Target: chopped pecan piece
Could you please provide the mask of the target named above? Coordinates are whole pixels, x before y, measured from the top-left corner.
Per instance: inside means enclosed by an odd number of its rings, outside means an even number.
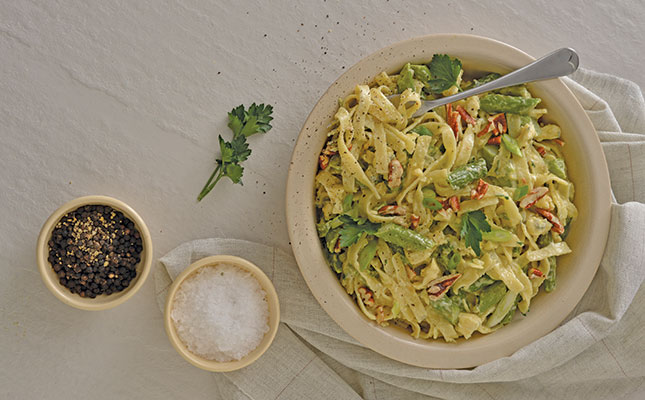
[[[451,208],[452,208],[455,213],[459,211],[460,209],[460,204],[459,199],[457,196],[453,196],[448,199],[448,200],[450,207]]]
[[[454,110],[451,114],[449,125],[454,133],[456,139],[457,137],[458,139],[458,134],[461,123],[461,117],[459,113],[455,111]]]
[[[530,269],[529,267],[528,274],[529,278],[532,279],[539,277],[544,277],[544,276],[543,272],[536,268],[532,267]]]
[[[562,234],[564,231],[564,227],[558,218],[554,214],[547,210],[539,208],[536,207],[535,209],[537,213],[538,213],[548,220],[553,226],[552,226],[551,230],[558,234]]]
[[[374,305],[373,292],[365,287],[361,287],[357,290],[364,304],[369,305]]]
[[[461,116],[463,121],[464,121],[468,124],[475,125],[476,121],[461,105],[457,105],[456,109],[457,111]]]
[[[502,134],[507,132],[507,122],[504,113],[500,113],[488,118],[490,119],[489,120],[492,124],[494,134],[497,135]]]
[[[319,157],[319,166],[321,170],[322,170],[326,169],[329,163],[329,156],[322,154]]]
[[[525,209],[529,208],[535,204],[539,200],[547,194],[549,190],[547,187],[541,186],[535,188],[523,197],[521,198],[519,203],[520,207]]]
[[[386,205],[380,208],[379,207],[378,214],[381,215],[387,216],[396,215],[401,216],[405,215],[407,211],[406,207],[402,206],[394,205]]]
[[[457,273],[447,276],[443,276],[432,281],[429,286],[427,290],[430,300],[437,300],[441,298],[449,289],[462,274],[461,273]]]
[[[480,178],[478,182],[477,188],[472,190],[471,193],[471,199],[473,199],[477,200],[482,199],[487,192],[489,185],[484,180]]]
[[[411,214],[410,219],[410,229],[416,229],[419,225],[420,217],[415,214]]]
[[[334,248],[334,252],[336,253],[340,253],[341,249],[340,242],[340,237],[339,237],[336,242]]]
[[[489,130],[492,124],[492,122],[488,122],[486,126],[477,134],[477,137],[480,137],[486,134]]]

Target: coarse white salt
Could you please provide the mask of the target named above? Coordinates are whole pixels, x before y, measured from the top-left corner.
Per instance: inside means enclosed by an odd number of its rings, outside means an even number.
[[[177,334],[191,352],[207,359],[222,362],[240,359],[256,348],[269,329],[268,320],[269,315],[265,292],[255,278],[248,272],[230,264],[220,264],[201,268],[182,282],[175,295],[171,315]]]

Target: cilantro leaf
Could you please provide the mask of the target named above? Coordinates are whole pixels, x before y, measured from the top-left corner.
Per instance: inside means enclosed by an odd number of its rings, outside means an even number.
[[[340,233],[340,247],[347,247],[357,242],[363,233],[372,234],[372,235],[376,233],[379,227],[379,224],[368,222],[360,225],[356,223],[352,222],[347,222],[342,226]]]
[[[447,54],[435,54],[428,65],[432,78],[428,81],[428,85],[432,93],[440,93],[448,89],[457,83],[457,80],[461,71],[462,67],[461,61],[458,59],[451,59]]]
[[[460,232],[460,237],[465,240],[466,246],[471,247],[475,252],[477,256],[481,255],[480,243],[482,240],[482,232],[491,232],[491,225],[486,220],[486,215],[480,210],[473,211],[463,214]]]
[[[271,105],[257,104],[254,103],[246,110],[242,104],[234,108],[228,113],[228,125],[233,133],[233,139],[229,142],[225,141],[223,137],[219,135],[218,139],[220,147],[220,158],[216,160],[216,167],[209,179],[198,196],[197,200],[200,201],[210,192],[221,178],[225,176],[229,178],[233,183],[240,184],[244,169],[240,163],[248,159],[251,153],[251,150],[246,140],[250,136],[257,133],[265,133],[272,128],[271,124],[273,107]]]

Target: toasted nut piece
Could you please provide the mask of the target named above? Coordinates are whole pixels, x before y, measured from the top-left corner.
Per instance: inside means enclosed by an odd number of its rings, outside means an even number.
[[[453,196],[448,199],[450,207],[451,208],[452,208],[455,213],[459,211],[460,209],[460,204],[459,199],[457,196]]]
[[[457,137],[458,139],[458,134],[461,123],[461,116],[458,112],[454,111],[451,114],[449,125],[454,133],[456,139]]]
[[[336,152],[338,151],[332,150],[328,147],[327,146],[324,150],[323,148],[322,154],[326,155],[331,157],[332,156],[338,153]]]
[[[553,225],[551,229],[553,231],[558,234],[562,234],[564,231],[564,227],[558,218],[552,213],[550,211],[538,208],[535,208],[536,212],[543,216],[545,218]]]
[[[418,227],[420,219],[420,217],[414,214],[411,214],[410,219],[410,229],[415,229]]]
[[[335,244],[334,248],[334,252],[336,253],[340,253],[341,249],[340,242],[340,238],[338,238]]]
[[[374,305],[373,292],[365,287],[361,287],[357,290],[363,302],[364,303],[368,305]]]
[[[427,290],[430,300],[437,300],[442,297],[462,274],[460,273],[450,275],[441,277],[431,281]]]
[[[478,182],[477,188],[472,190],[471,193],[471,199],[473,199],[477,200],[482,199],[487,192],[489,185],[484,180],[480,178]]]
[[[539,277],[544,277],[544,276],[543,272],[536,268],[532,267],[530,269],[529,267],[528,274],[529,278],[532,279]]]
[[[488,140],[487,144],[493,144],[497,145],[501,144],[501,136],[493,136]]]
[[[502,134],[507,132],[507,123],[506,118],[504,113],[500,113],[490,117],[489,118],[488,120],[492,123],[494,135],[498,135],[502,132]]]
[[[456,108],[457,112],[461,115],[462,119],[463,120],[468,124],[475,125],[476,121],[461,105],[457,105]]]
[[[489,130],[492,125],[492,122],[488,122],[486,126],[477,134],[477,137],[480,137],[486,134]]]
[[[329,163],[329,158],[327,155],[321,154],[319,157],[319,166],[321,170],[322,170],[326,169]]]
[[[536,146],[536,149],[541,156],[543,157],[545,156],[547,151],[546,151],[545,147],[541,146]]]
[[[394,205],[386,205],[380,208],[379,207],[378,214],[381,215],[394,215],[401,216],[405,215],[407,211],[406,207],[402,206]]]
[[[534,205],[536,202],[547,194],[549,190],[548,188],[543,186],[539,186],[530,191],[530,192],[521,198],[519,203],[520,207],[526,209]]]
[[[395,189],[401,185],[401,180],[404,170],[401,164],[397,159],[393,159],[389,164],[388,171],[388,185],[391,189]]]

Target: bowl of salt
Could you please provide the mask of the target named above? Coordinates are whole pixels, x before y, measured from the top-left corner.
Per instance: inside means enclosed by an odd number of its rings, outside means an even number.
[[[270,346],[276,334],[279,323],[279,302],[274,286],[262,270],[247,260],[237,257],[225,255],[217,255],[198,260],[185,269],[174,281],[167,296],[165,308],[165,329],[171,343],[183,358],[192,364],[202,369],[215,372],[227,372],[246,367],[258,359]]]

